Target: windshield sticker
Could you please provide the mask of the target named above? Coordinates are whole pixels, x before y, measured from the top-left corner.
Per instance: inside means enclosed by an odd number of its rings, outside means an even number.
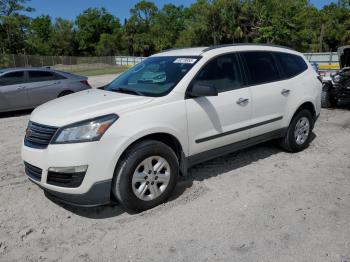
[[[177,58],[173,63],[189,64],[194,64],[197,60],[198,59],[190,58]]]
[[[137,73],[138,72],[144,68],[146,66],[142,63],[137,65],[136,65],[133,70],[133,72]]]

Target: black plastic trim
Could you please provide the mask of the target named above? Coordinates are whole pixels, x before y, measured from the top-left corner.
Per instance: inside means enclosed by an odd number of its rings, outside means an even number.
[[[29,121],[27,126],[26,133],[24,140],[24,144],[29,147],[31,148],[40,149],[46,149],[52,138],[56,133],[59,127],[55,127],[41,124],[35,122]]]
[[[43,187],[38,184],[37,185],[43,189],[47,197],[52,199],[72,206],[85,207],[91,207],[110,204],[112,202],[111,197],[111,192],[112,180],[106,180],[104,181],[96,182],[86,193],[82,194],[73,194],[63,193],[47,189]]]
[[[186,164],[187,168],[199,163],[207,161],[230,153],[262,143],[270,140],[277,139],[282,137],[286,134],[287,128],[283,128],[271,132],[244,140],[217,148],[203,152],[190,156],[186,158]]]
[[[42,175],[42,169],[32,165],[24,161],[25,170],[25,174],[32,179],[36,181],[41,181]]]
[[[207,137],[199,139],[198,139],[194,142],[199,143],[200,143],[215,139],[225,136],[240,132],[257,127],[263,125],[264,125],[281,120],[284,118],[281,116],[269,120],[258,123],[244,127],[233,130],[232,130],[214,135]]]
[[[234,43],[236,44],[231,44],[217,45],[211,46],[204,49],[203,52],[204,53],[208,51],[220,48],[228,47],[245,46],[254,46],[271,47],[275,47],[289,50],[293,50],[293,51],[295,50],[289,47],[279,45],[267,44],[249,43]]]
[[[56,186],[70,188],[75,188],[79,187],[82,183],[84,179],[86,172],[66,173],[58,172],[48,171],[47,178],[47,184],[53,185]]]

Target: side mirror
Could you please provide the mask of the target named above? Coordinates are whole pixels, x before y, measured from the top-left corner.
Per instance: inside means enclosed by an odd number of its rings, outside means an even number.
[[[207,84],[209,83],[204,84],[194,83],[192,86],[192,90],[190,91],[188,91],[188,96],[191,97],[195,97],[212,96],[218,96],[218,91],[214,85],[212,84]]]

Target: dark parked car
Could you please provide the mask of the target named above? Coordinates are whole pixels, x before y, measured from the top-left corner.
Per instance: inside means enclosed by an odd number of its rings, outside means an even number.
[[[331,80],[324,83],[323,87],[322,96],[322,107],[327,108],[335,107],[340,99],[350,99],[350,46],[345,46],[338,49],[340,69],[337,73],[331,76]]]
[[[0,112],[28,109],[33,108],[50,100],[79,91],[91,88],[87,81],[87,77],[79,76],[72,74],[47,68],[7,68],[5,69],[0,69]]]

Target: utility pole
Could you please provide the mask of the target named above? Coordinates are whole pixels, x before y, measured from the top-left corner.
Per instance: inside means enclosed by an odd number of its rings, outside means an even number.
[[[318,49],[320,49],[317,51],[322,52],[323,50],[323,43],[324,33],[325,27],[323,23],[321,26],[321,30],[319,40],[319,47]]]

